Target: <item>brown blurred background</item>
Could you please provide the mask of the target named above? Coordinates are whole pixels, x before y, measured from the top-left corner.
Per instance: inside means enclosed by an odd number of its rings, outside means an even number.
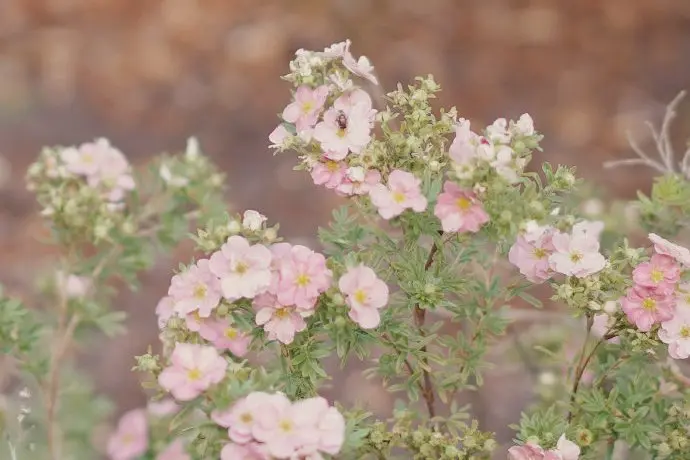
[[[603,161],[629,155],[624,133],[629,128],[644,140],[643,120],[659,120],[665,106],[681,89],[690,89],[690,2],[683,0],[300,0],[0,0],[0,154],[12,168],[0,185],[0,280],[18,293],[29,288],[35,268],[50,256],[34,241],[40,224],[32,198],[23,185],[24,171],[43,145],[76,144],[100,136],[108,137],[135,163],[142,163],[152,154],[183,149],[186,137],[197,135],[203,148],[229,175],[230,197],[236,209],[257,208],[282,225],[284,235],[313,242],[316,226],[326,223],[335,198],[327,193],[316,193],[307,174],[291,171],[291,156],[272,157],[267,138],[289,96],[287,84],[279,79],[296,48],[320,49],[336,41],[352,38],[354,53],[370,56],[386,89],[420,74],[433,73],[444,89],[441,102],[445,106],[457,105],[460,114],[477,125],[529,111],[546,137],[544,159],[577,165],[581,174],[619,197],[631,196],[636,188],[648,188],[649,172],[639,169],[603,171]],[[131,334],[109,342],[83,360],[93,371],[101,389],[116,399],[121,411],[143,403],[136,378],[128,373],[134,356],[156,341],[154,306],[167,287],[170,271],[177,262],[176,255],[161,260],[156,269],[145,275],[143,292],[122,295],[118,305],[130,313]],[[528,392],[529,378],[519,371],[501,375],[475,399],[475,411],[487,430],[499,430],[503,443],[511,439],[505,425],[516,420]],[[379,391],[351,375],[342,388],[346,401],[378,400],[383,411],[391,401],[370,397]],[[680,118],[677,131],[687,127],[688,116]],[[487,395],[503,403],[485,405]],[[516,386],[524,386],[523,396],[516,397]]]

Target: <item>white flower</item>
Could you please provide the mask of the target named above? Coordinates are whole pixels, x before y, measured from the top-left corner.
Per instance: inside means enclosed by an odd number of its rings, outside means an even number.
[[[685,266],[690,266],[690,251],[686,248],[673,243],[651,232],[648,236],[650,240],[654,243],[654,248],[657,253],[667,255],[672,257]]]
[[[199,157],[201,152],[200,153],[200,148],[198,140],[194,137],[190,137],[187,141],[186,149],[185,152],[185,156],[187,160],[192,161]]]
[[[189,180],[187,178],[179,176],[174,176],[167,165],[163,164],[159,170],[159,174],[161,178],[164,182],[172,187],[183,187],[189,184]]]
[[[254,231],[261,229],[263,223],[267,220],[266,216],[265,216],[254,210],[248,210],[244,212],[243,217],[242,225],[245,229],[249,230]]]
[[[562,434],[557,443],[557,452],[561,454],[562,460],[578,460],[580,454],[580,450],[579,446],[570,440],[566,439],[565,434]]]
[[[525,113],[526,114],[522,114],[517,122],[513,124],[512,129],[514,133],[519,135],[526,136],[531,136],[535,133],[533,121],[529,114]]]

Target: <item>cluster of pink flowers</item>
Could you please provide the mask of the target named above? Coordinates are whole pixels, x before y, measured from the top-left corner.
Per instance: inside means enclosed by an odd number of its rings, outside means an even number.
[[[555,449],[545,450],[538,445],[531,443],[527,443],[523,445],[511,447],[508,452],[508,460],[578,460],[580,454],[580,450],[579,446],[562,435],[559,439]]]
[[[687,267],[690,263],[690,251],[667,241],[657,235],[651,234],[650,238],[654,244],[655,252],[649,260],[638,265],[633,272],[633,283],[620,303],[628,319],[640,330],[645,332],[650,331],[655,324],[660,324],[658,335],[660,340],[669,345],[669,355],[675,359],[685,359],[690,357],[690,297],[688,296],[690,285],[680,285],[681,271],[681,264]]]
[[[235,403],[226,410],[213,412],[211,416],[216,423],[228,429],[229,442],[221,452],[221,460],[252,459],[258,460],[279,459],[302,459],[317,460],[322,458],[321,453],[336,455],[340,450],[344,441],[345,431],[345,419],[335,407],[331,407],[324,398],[318,397],[292,402],[281,393],[254,392]]]
[[[111,460],[131,460],[138,459],[149,450],[149,430],[148,415],[145,409],[135,409],[126,413],[121,417],[116,430],[109,439],[107,445],[107,454]],[[191,460],[191,456],[187,454],[182,440],[176,439],[155,456],[155,460]],[[165,405],[165,410],[154,411],[150,405],[149,414],[153,416],[160,417],[172,414],[178,408],[168,402],[161,402],[160,410]]]
[[[532,222],[528,224],[525,232],[519,235],[509,252],[509,261],[519,269],[521,273],[530,281],[534,283],[540,283],[552,277],[554,273],[581,278],[597,273],[605,267],[606,260],[600,252],[599,236],[604,227],[602,222],[581,222],[574,225],[570,234],[561,232],[551,227],[538,225]]]
[[[109,140],[101,138],[92,143],[85,143],[78,147],[71,147],[64,149],[60,152],[60,158],[64,165],[66,171],[70,174],[83,177],[87,181],[88,185],[102,191],[107,199],[114,204],[120,203],[124,199],[126,192],[133,190],[135,185],[131,172],[131,168],[126,158],[121,151],[110,145]]]
[[[513,142],[521,138],[533,136],[535,132],[532,119],[528,114],[523,114],[517,122],[508,122],[502,118],[498,119],[491,125],[486,128],[484,137],[471,131],[469,121],[461,119],[456,129],[456,136],[449,150],[458,178],[470,178],[477,166],[483,163],[488,163],[502,177],[510,183],[516,183],[526,163],[525,158],[520,158],[512,146]]]

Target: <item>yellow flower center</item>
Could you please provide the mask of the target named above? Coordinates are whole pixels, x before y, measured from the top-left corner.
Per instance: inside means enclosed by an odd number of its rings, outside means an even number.
[[[456,200],[456,204],[459,209],[463,211],[466,211],[471,208],[472,204],[472,202],[466,198],[465,197],[461,197]]]
[[[235,268],[235,270],[238,274],[242,274],[246,273],[249,267],[248,266],[245,262],[238,262]]]
[[[227,327],[229,328],[225,329],[225,337],[232,340],[233,339],[237,338],[238,334],[238,332],[236,329],[232,327]]]
[[[193,368],[189,370],[188,369],[187,375],[188,379],[192,381],[196,381],[200,379],[202,375],[201,371],[197,368]]]
[[[279,424],[279,427],[282,432],[287,433],[291,432],[293,429],[293,425],[291,421],[289,420],[281,420]]]
[[[655,300],[651,298],[645,298],[642,302],[642,306],[645,310],[650,311],[652,311],[656,309],[656,300]]]
[[[199,314],[199,311],[197,310],[195,310],[192,314],[193,319],[198,322],[201,322],[202,320],[202,319]]]
[[[652,282],[657,283],[661,282],[664,278],[664,273],[656,268],[652,270],[650,274],[650,278]]]
[[[121,441],[122,444],[128,445],[134,442],[134,438],[131,434],[127,433],[122,436]]]
[[[402,203],[405,199],[405,195],[401,192],[394,192],[392,197],[393,197],[394,202],[398,203]]]
[[[541,248],[534,248],[533,253],[534,257],[538,259],[543,259],[547,256],[547,252],[545,249]]]
[[[690,326],[686,326],[688,325],[681,327],[680,332],[680,336],[683,338],[690,338]]]
[[[339,165],[337,162],[330,160],[328,161],[326,161],[325,165],[328,171],[330,172],[334,172],[338,170],[339,169]]]
[[[196,299],[202,299],[206,297],[207,292],[207,288],[206,286],[202,284],[198,284],[194,289],[193,294]]]
[[[367,297],[366,293],[361,289],[357,289],[353,295],[355,301],[359,303],[363,303],[365,302]]]
[[[341,138],[345,137],[346,133],[346,129],[339,128],[336,132],[336,135]]]
[[[89,153],[84,153],[82,156],[82,161],[85,163],[90,164],[94,162],[94,156]]]
[[[247,412],[240,414],[240,419],[242,423],[248,424],[252,422],[253,420],[253,418],[251,414]]]
[[[583,258],[583,254],[579,252],[575,251],[570,253],[570,260],[574,263],[576,263],[582,260]]]
[[[309,275],[303,273],[299,275],[298,275],[296,279],[296,284],[300,287],[305,287],[310,283],[310,279]]]
[[[274,316],[279,319],[284,319],[288,317],[289,317],[290,313],[288,309],[286,308],[280,308],[275,311]]]
[[[303,113],[306,114],[307,114],[313,110],[314,105],[312,101],[307,101],[303,103],[301,107]]]

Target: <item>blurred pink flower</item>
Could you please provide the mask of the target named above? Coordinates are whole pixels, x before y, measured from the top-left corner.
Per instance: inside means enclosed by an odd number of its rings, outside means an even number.
[[[185,447],[181,439],[176,439],[171,443],[162,451],[156,456],[156,460],[191,460],[191,456],[187,453]]]
[[[654,254],[648,262],[644,262],[635,267],[632,274],[634,282],[638,285],[650,288],[673,292],[680,278],[680,267],[676,260],[668,255],[658,254]]]
[[[273,395],[263,392],[256,391],[237,401],[229,408],[225,410],[216,410],[212,412],[211,417],[217,424],[228,429],[228,435],[231,440],[240,444],[245,444],[249,442],[253,439],[252,431],[258,414],[262,408]]]
[[[159,401],[149,401],[147,408],[148,412],[152,415],[159,417],[163,417],[171,415],[177,412],[181,408],[174,400],[170,398],[166,398]]]
[[[378,326],[380,322],[380,315],[378,310],[386,306],[388,301],[389,291],[388,287],[385,282],[377,277],[375,272],[371,268],[361,265],[350,269],[339,279],[339,288],[346,297],[346,301],[350,308],[349,313],[350,318],[363,328],[368,329],[374,328]]]
[[[267,456],[261,454],[255,446],[251,444],[243,445],[232,443],[228,443],[222,448],[220,460],[268,460]]]
[[[166,296],[161,298],[156,307],[155,312],[158,317],[158,326],[160,330],[165,327],[169,319],[176,314],[174,311],[174,306],[175,302],[171,296]]]
[[[278,267],[279,277],[276,294],[278,302],[283,305],[295,305],[298,309],[307,310],[314,308],[318,296],[330,287],[332,273],[326,266],[326,260],[324,256],[304,246],[295,245],[290,248],[290,257],[284,257]]]
[[[314,184],[319,185],[324,185],[326,188],[331,189],[337,188],[344,181],[347,168],[346,164],[342,162],[338,162],[324,158],[323,161],[319,161],[314,164],[310,172]]]
[[[550,255],[549,260],[551,268],[556,272],[569,276],[574,276],[580,278],[588,276],[601,271],[605,266],[606,260],[599,251],[599,240],[589,233],[576,233],[572,235],[556,232],[552,237],[552,241],[555,251]]]
[[[212,342],[213,346],[220,350],[230,350],[235,356],[244,357],[247,353],[248,347],[251,340],[251,336],[233,326],[227,317],[222,319],[213,319],[202,323],[200,327],[199,334],[206,340]]]
[[[319,434],[317,428],[319,413],[309,404],[292,404],[289,399],[282,394],[276,392],[265,399],[256,413],[252,432],[254,439],[265,444],[270,455],[279,458],[290,458],[296,455],[298,449],[304,445],[305,441],[318,438]]]
[[[659,254],[668,255],[686,267],[690,267],[690,250],[686,248],[671,242],[651,232],[648,236],[654,245],[655,251]]]
[[[443,192],[438,195],[437,203],[434,210],[434,215],[441,220],[442,228],[444,232],[478,232],[481,226],[490,220],[482,205],[476,198],[475,194],[470,190],[463,190],[456,184],[450,181],[446,181],[443,186]]]
[[[342,182],[336,189],[339,194],[347,196],[360,195],[364,195],[369,193],[372,187],[380,183],[381,179],[380,173],[375,169],[366,170],[362,167],[357,166],[348,168],[345,173],[345,176]]]
[[[510,262],[518,268],[520,272],[532,283],[540,283],[550,278],[552,274],[549,261],[549,257],[555,249],[552,243],[552,236],[554,230],[550,227],[537,227],[517,236],[516,241],[510,249],[508,256]]]
[[[269,340],[277,340],[285,344],[290,344],[294,339],[295,334],[302,331],[307,327],[303,317],[307,312],[299,313],[295,306],[285,306],[279,303],[274,294],[264,293],[256,297],[253,302],[253,306],[257,312],[255,319],[257,325],[262,326],[268,335]]]
[[[145,453],[148,447],[148,423],[146,417],[146,413],[144,409],[134,409],[124,414],[118,423],[117,430],[110,438],[107,445],[107,450],[109,457],[113,460],[131,460],[137,458]]]
[[[663,342],[668,345],[669,356],[674,359],[686,359],[690,357],[690,305],[678,303],[674,316],[670,319],[661,323],[661,327],[658,332],[659,339]]]
[[[427,200],[421,192],[421,181],[409,172],[401,170],[395,170],[390,173],[387,186],[380,184],[371,187],[369,194],[373,203],[377,208],[380,216],[385,219],[390,219],[401,214],[407,209],[411,209],[417,212],[421,212],[425,210],[427,205]]]
[[[177,343],[171,357],[170,367],[165,368],[159,376],[158,381],[163,388],[171,392],[177,400],[186,401],[194,399],[211,386],[223,380],[227,366],[226,360],[220,356],[215,348],[197,344]]]

